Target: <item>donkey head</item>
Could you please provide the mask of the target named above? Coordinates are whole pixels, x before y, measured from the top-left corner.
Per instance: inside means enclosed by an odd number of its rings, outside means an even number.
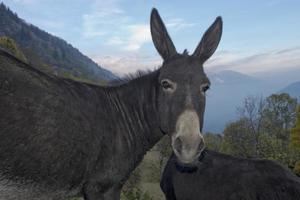
[[[176,49],[167,31],[165,26],[156,9],[153,9],[151,15],[151,33],[153,42],[158,52],[163,59],[163,64],[159,71],[158,110],[161,130],[171,136],[172,147],[179,163],[191,165],[195,164],[197,160],[204,148],[204,139],[201,133],[203,125],[203,118],[205,107],[205,93],[209,88],[210,82],[203,69],[203,63],[215,52],[220,40],[222,32],[222,20],[219,16],[205,33],[202,39],[193,54],[189,56],[186,51],[182,54],[177,53]]]

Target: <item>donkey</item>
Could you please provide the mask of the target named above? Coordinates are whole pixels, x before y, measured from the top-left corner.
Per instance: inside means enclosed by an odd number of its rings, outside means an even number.
[[[61,199],[72,196],[83,196],[85,200],[115,200],[120,198],[120,191],[122,186],[136,166],[140,163],[145,153],[161,138],[166,134],[170,135],[172,142],[172,147],[177,157],[179,163],[193,165],[197,163],[197,159],[204,147],[203,137],[201,133],[205,103],[205,92],[209,87],[210,83],[203,70],[202,64],[215,52],[221,37],[222,27],[222,21],[219,16],[204,35],[194,53],[190,55],[186,52],[182,54],[178,54],[156,9],[153,9],[151,15],[151,32],[154,45],[163,59],[163,64],[159,69],[110,86],[100,86],[78,82],[53,76],[41,72],[1,51],[0,75],[0,200],[14,200]]]
[[[201,154],[197,168],[193,170],[189,168],[178,166],[174,155],[171,156],[164,170],[161,182],[161,188],[165,195],[167,200],[300,200],[300,179],[288,170],[273,161],[265,160],[240,158],[208,150],[204,150]]]

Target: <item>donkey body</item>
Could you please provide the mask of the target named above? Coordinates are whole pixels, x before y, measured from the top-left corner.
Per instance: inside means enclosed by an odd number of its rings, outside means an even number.
[[[140,161],[147,150],[151,148],[163,135],[158,128],[155,110],[155,81],[157,72],[138,78],[123,86],[108,88],[81,83],[44,74],[17,60],[2,51],[0,57],[0,80],[1,84],[0,97],[0,111],[1,115],[0,124],[0,184],[0,199],[31,199],[35,199],[35,190],[42,189],[37,193],[36,199],[41,199],[40,195],[57,199],[56,195],[66,195],[67,191],[72,191],[72,195],[83,192],[87,199],[96,199],[92,195],[98,196],[115,188],[119,189],[130,173]],[[13,187],[17,187],[18,192],[7,194]],[[21,194],[22,189],[29,192]],[[14,195],[20,195],[19,198],[15,198]],[[133,94],[139,97],[135,99]],[[49,188],[43,189],[44,186]]]
[[[239,158],[207,150],[198,166],[196,171],[188,172],[184,169],[177,166],[173,155],[169,160],[164,170],[161,182],[161,187],[165,195],[167,200],[252,200],[296,200],[300,199],[300,179],[293,174],[287,169],[272,161],[263,160]]]
[[[60,78],[43,73],[20,61],[5,52],[0,51],[0,200],[12,200],[63,199],[70,196],[84,196],[85,200],[119,200],[121,187],[134,169],[142,159],[144,154],[165,134],[169,134],[172,139],[172,145],[179,161],[188,164],[195,164],[195,159],[203,149],[203,138],[200,132],[203,125],[203,117],[205,102],[205,92],[208,88],[209,81],[203,70],[202,65],[215,51],[221,37],[221,21],[219,17],[206,33],[192,56],[185,54],[178,54],[157,11],[153,9],[151,16],[151,31],[154,44],[164,61],[160,69],[113,86],[103,87]]]

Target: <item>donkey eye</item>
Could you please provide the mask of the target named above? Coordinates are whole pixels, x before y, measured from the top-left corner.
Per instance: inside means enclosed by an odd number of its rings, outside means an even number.
[[[203,90],[205,93],[210,87],[208,85],[204,87]]]
[[[163,89],[169,91],[174,90],[174,83],[173,83],[169,80],[165,79],[161,81],[161,85]]]
[[[202,92],[206,92],[210,87],[209,85],[206,85],[202,86]]]
[[[164,80],[161,82],[162,87],[165,89],[173,88],[172,87],[172,86],[168,81]]]

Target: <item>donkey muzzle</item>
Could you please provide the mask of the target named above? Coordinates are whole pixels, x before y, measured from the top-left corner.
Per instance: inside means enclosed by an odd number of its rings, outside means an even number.
[[[195,162],[203,150],[205,145],[204,144],[204,139],[200,131],[200,124],[198,115],[194,110],[190,110],[188,109],[181,113],[177,119],[175,132],[172,136],[172,147],[175,154],[177,158],[181,163],[185,163],[186,164]]]

